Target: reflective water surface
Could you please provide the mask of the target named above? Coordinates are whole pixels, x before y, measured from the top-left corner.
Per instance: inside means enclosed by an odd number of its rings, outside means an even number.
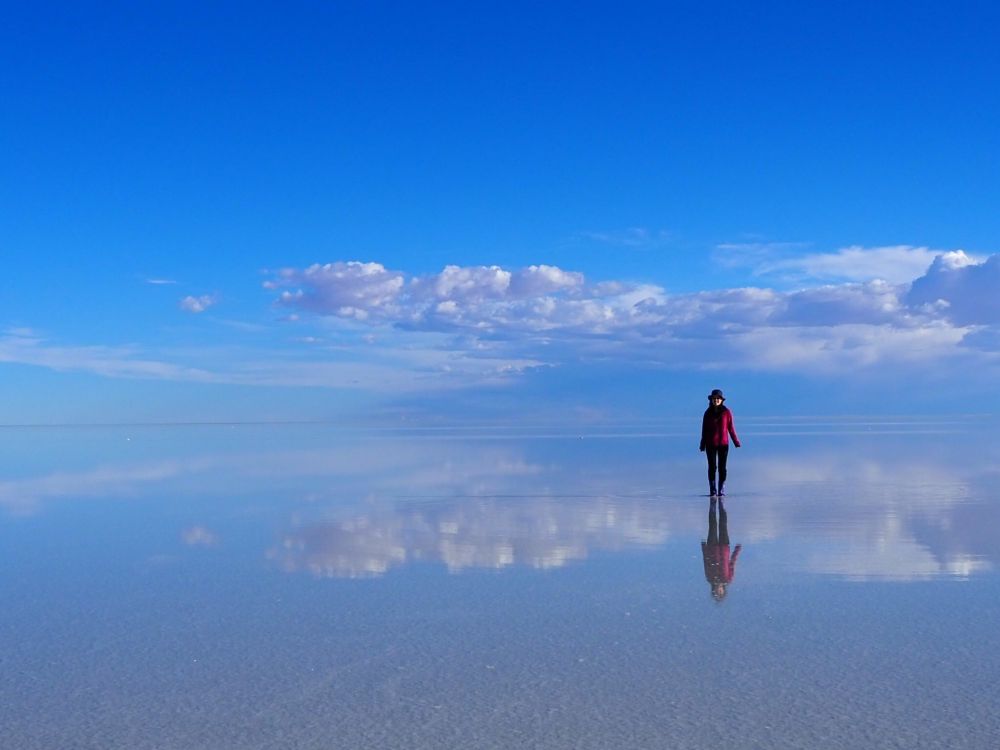
[[[723,742],[749,747],[992,747],[1000,728],[993,704],[999,667],[1000,553],[992,527],[1000,518],[999,450],[972,430],[981,419],[742,421],[743,448],[731,454],[727,498],[710,502],[695,424],[584,432],[501,428],[423,431],[353,430],[304,425],[0,429],[0,594],[0,746],[23,748],[502,748],[710,747]]]

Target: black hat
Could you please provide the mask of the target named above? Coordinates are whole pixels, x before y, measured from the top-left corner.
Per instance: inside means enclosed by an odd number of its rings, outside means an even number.
[[[714,389],[709,396],[708,395],[709,400],[713,399],[717,397],[725,401],[725,397],[720,389]]]

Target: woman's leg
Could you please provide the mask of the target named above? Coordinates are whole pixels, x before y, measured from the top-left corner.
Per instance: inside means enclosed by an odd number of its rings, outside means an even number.
[[[711,501],[709,512],[709,523],[707,540],[707,544],[713,546],[719,544],[718,523],[716,513],[716,501],[714,497]]]
[[[714,446],[706,446],[706,453],[708,464],[708,478],[710,486],[710,492],[714,495],[716,491],[716,483],[715,478],[716,474],[717,462],[718,448]]]
[[[727,462],[729,447],[728,445],[718,446],[718,462],[719,484],[719,489],[721,494],[727,477]]]

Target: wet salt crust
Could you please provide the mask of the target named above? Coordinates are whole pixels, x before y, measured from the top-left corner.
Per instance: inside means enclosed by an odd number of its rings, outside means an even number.
[[[0,561],[3,565],[0,667],[0,746],[24,748],[439,748],[611,748],[712,747],[724,742],[759,748],[991,747],[1000,729],[992,704],[998,664],[997,490],[995,454],[972,466],[961,458],[956,425],[824,427],[741,425],[745,447],[733,456],[727,512],[730,544],[743,546],[724,602],[712,600],[701,554],[709,525],[702,459],[683,430],[595,435],[456,435],[341,433],[317,428],[211,429],[0,435],[6,458],[0,483]]]

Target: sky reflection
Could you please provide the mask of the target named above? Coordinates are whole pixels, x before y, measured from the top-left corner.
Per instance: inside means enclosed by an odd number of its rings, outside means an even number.
[[[8,525],[28,517],[54,520],[71,505],[105,508],[108,502],[144,502],[152,519],[162,504],[200,498],[176,532],[188,547],[216,548],[240,532],[229,527],[252,505],[263,528],[253,534],[271,538],[257,550],[276,569],[321,577],[374,578],[417,562],[441,565],[452,571],[522,567],[549,570],[583,562],[595,554],[641,552],[706,538],[702,458],[685,439],[675,436],[558,436],[465,440],[440,435],[382,436],[344,434],[305,428],[272,428],[230,437],[231,431],[179,431],[159,442],[112,432],[101,435],[108,450],[92,452],[88,460],[65,460],[65,454],[53,451],[48,464],[33,471],[5,471],[0,480],[0,506]],[[728,523],[759,579],[790,574],[820,574],[853,580],[918,580],[939,577],[965,578],[995,571],[1000,560],[990,535],[998,517],[996,461],[971,464],[962,455],[963,438],[922,431],[878,436],[747,434],[747,446],[732,457]],[[276,441],[275,430],[291,431]]]

